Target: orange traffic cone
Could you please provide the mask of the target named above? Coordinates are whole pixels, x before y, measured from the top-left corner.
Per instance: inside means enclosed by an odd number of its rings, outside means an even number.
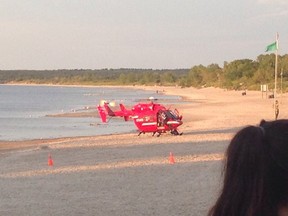
[[[174,156],[172,152],[170,152],[169,161],[170,164],[174,164],[175,163]]]
[[[53,160],[51,156],[51,154],[49,154],[48,157],[48,166],[53,166],[54,165]]]

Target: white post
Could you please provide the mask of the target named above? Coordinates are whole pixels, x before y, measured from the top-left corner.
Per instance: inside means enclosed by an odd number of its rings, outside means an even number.
[[[281,70],[281,75],[280,73],[281,77],[281,100],[282,102],[282,97],[283,91],[282,89],[283,85],[282,87],[283,77],[283,67]]]
[[[277,68],[278,62],[278,32],[276,35],[276,44],[275,59],[275,73],[274,77],[275,75],[274,91],[274,110],[275,120],[276,118],[276,100],[277,94],[276,96],[277,90],[277,72],[278,66]]]

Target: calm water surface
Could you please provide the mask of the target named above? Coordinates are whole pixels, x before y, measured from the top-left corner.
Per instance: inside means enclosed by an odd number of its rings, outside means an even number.
[[[46,138],[53,138],[96,135],[118,133],[136,131],[133,122],[125,122],[119,119],[113,119],[107,124],[102,124],[98,116],[87,118],[46,117],[47,114],[65,113],[73,111],[81,111],[87,107],[94,108],[99,104],[100,100],[115,101],[117,103],[121,102],[128,105],[136,104],[139,100],[146,99],[152,96],[159,99],[160,103],[179,103],[181,99],[177,96],[165,96],[152,91],[134,90],[122,88],[86,87],[70,87],[48,86],[22,86],[0,85],[0,140],[24,140]]]

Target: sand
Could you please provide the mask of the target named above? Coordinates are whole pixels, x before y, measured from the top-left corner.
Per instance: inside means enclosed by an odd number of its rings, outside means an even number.
[[[182,136],[174,136],[167,134],[158,137],[145,134],[138,137],[136,133],[89,137],[66,138],[49,140],[37,140],[18,142],[0,142],[0,161],[1,165],[0,178],[1,195],[0,200],[0,215],[45,215],[98,215],[111,216],[118,215],[122,216],[153,215],[162,216],[173,215],[206,215],[209,209],[214,202],[221,187],[221,175],[224,153],[229,141],[238,130],[247,125],[254,125],[259,123],[261,119],[274,120],[273,99],[266,99],[260,92],[248,91],[246,96],[242,96],[241,91],[226,91],[222,89],[208,88],[201,89],[169,87],[129,87],[153,90],[184,97],[189,103],[177,105],[177,109],[183,114],[184,123],[181,127]],[[288,95],[284,94],[280,99],[280,111],[279,118],[288,118],[287,100]],[[175,164],[169,164],[169,153],[173,153]],[[50,154],[55,165],[48,166],[48,154]]]

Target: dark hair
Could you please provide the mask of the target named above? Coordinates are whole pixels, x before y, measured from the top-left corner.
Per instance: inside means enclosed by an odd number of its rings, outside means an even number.
[[[288,120],[279,120],[268,122],[262,120],[259,126],[247,126],[238,132],[231,141],[227,149],[226,154],[224,170],[224,177],[223,188],[219,197],[216,203],[209,212],[208,216],[274,216],[278,215],[278,207],[287,201],[288,193]]]

